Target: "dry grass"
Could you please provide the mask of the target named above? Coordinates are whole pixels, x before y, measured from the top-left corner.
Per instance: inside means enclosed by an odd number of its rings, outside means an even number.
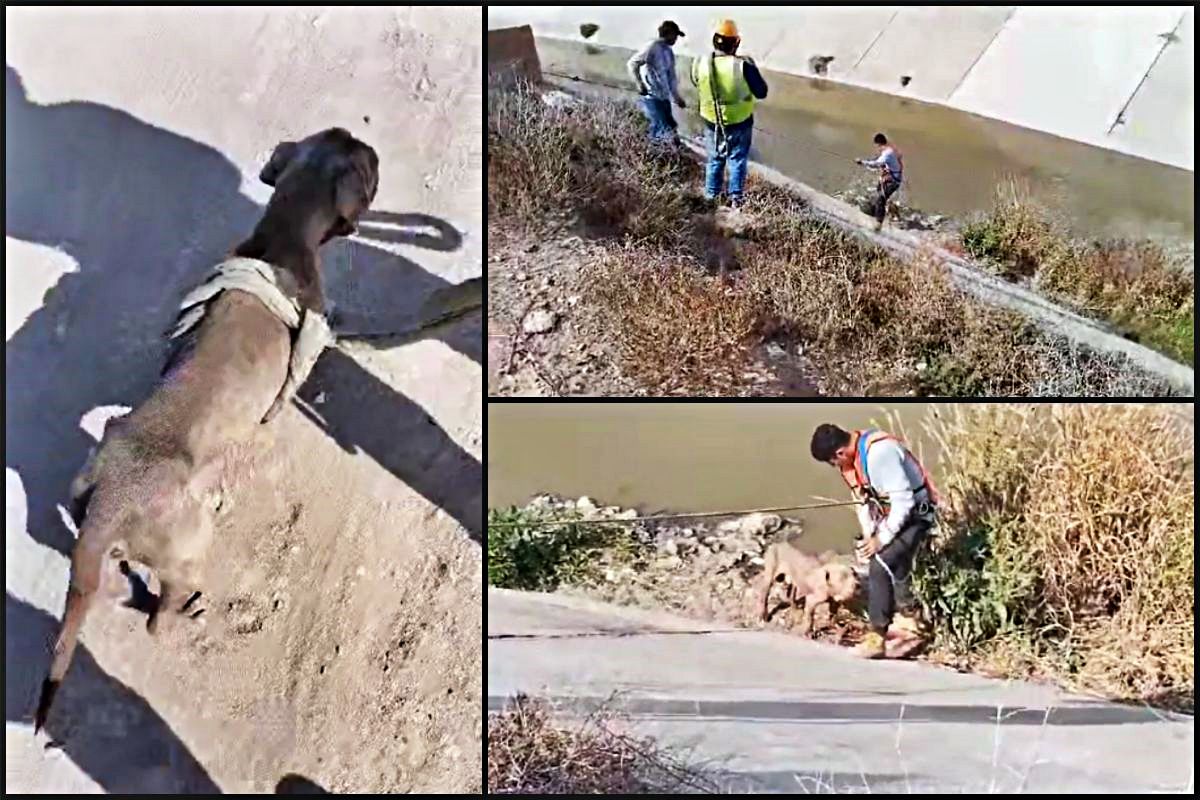
[[[996,188],[992,208],[988,216],[964,227],[962,234],[964,245],[972,255],[992,259],[1002,274],[1010,278],[1034,276],[1042,262],[1062,245],[1064,224],[1054,216],[1049,208],[1035,200],[1026,182],[1010,177],[1001,181]]]
[[[942,447],[941,489],[946,497],[945,523],[935,558],[925,559],[917,586],[944,644],[1010,674],[1048,675],[1070,686],[1117,698],[1191,709],[1194,690],[1194,467],[1191,430],[1160,406],[1066,405],[1036,407],[1010,404],[963,408],[929,426]]]
[[[560,109],[545,104],[536,88],[522,83],[513,88],[488,92],[488,216],[534,230],[545,214],[574,208],[594,231],[667,244],[679,241],[686,232],[680,228],[692,202],[684,186],[699,173],[696,164],[672,148],[647,143],[645,122],[633,106],[603,99]]]
[[[489,715],[487,738],[488,794],[586,794],[715,793],[716,785],[701,771],[649,737],[636,737],[620,730],[628,724],[610,706],[600,708],[572,727],[554,718],[552,707],[545,700],[518,695],[505,711]]]
[[[1084,242],[1072,238],[1064,221],[1047,206],[1035,199],[1026,183],[1010,178],[1000,184],[990,213],[964,227],[961,235],[966,251],[995,265],[1008,278],[1032,278],[1038,289],[1086,314],[1109,321],[1169,355],[1189,363],[1194,363],[1194,276],[1172,264],[1164,248],[1155,242],[1119,240]]]
[[[630,247],[614,250],[585,273],[585,298],[602,311],[596,321],[611,330],[621,362],[630,375],[659,395],[735,394],[751,358],[750,346],[756,341],[760,315],[748,295],[711,279],[693,259]]]
[[[580,326],[613,346],[622,371],[655,394],[736,395],[758,390],[746,376],[756,364],[758,346],[776,335],[800,342],[829,385],[850,393],[907,392],[937,396],[1156,396],[1170,393],[1166,384],[1139,371],[1123,357],[1097,354],[1040,331],[1017,313],[985,306],[955,289],[945,268],[929,258],[897,259],[812,216],[799,197],[752,177],[747,238],[723,239],[709,215],[695,213],[701,170],[682,155],[647,142],[641,115],[627,104],[598,100],[568,108],[551,108],[529,87],[489,95],[488,213],[506,224],[535,229],[542,216],[568,208],[583,220],[592,234],[623,239],[608,246],[609,253],[584,269],[587,302],[581,305]],[[989,253],[1016,253],[1014,269],[1027,271],[1035,255],[1055,245],[1057,228],[1013,184],[1001,195]],[[726,282],[704,274],[714,259],[734,270]],[[1155,267],[1145,271],[1144,287],[1167,278]],[[1182,342],[1180,322],[1165,338]],[[1155,296],[1176,298],[1162,287]]]

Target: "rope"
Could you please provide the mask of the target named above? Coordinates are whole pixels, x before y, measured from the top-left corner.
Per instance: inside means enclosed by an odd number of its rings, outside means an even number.
[[[840,159],[853,162],[856,157],[825,149],[809,143],[801,139],[766,128],[756,127],[755,132],[779,138],[808,149],[815,150]],[[629,93],[633,91],[627,86],[596,79],[584,79],[574,75],[556,72],[552,70],[542,69],[543,73],[553,76],[581,83],[596,85]]]
[[[836,152],[812,144],[802,139],[772,130],[768,128],[755,127],[756,134],[763,134],[777,138],[806,149],[813,150],[849,162],[855,162],[858,157]],[[573,75],[544,69],[542,73],[580,83],[590,84],[630,93],[630,88],[624,85],[612,83],[597,79],[586,79]],[[906,174],[900,188],[895,195],[906,205],[910,199],[911,178]]]
[[[668,519],[691,518],[704,518],[726,516],[742,516],[754,513],[770,513],[840,507],[866,504],[859,501],[842,501],[817,504],[738,510],[726,510],[722,511],[648,515],[622,519],[544,520],[529,522],[488,522],[488,528],[530,527],[542,527],[568,525],[618,524]]]

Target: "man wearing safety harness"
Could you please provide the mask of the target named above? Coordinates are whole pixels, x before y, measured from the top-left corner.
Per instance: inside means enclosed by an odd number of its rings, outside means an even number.
[[[752,59],[735,54],[741,42],[737,27],[733,20],[722,20],[715,28],[712,40],[713,50],[692,62],[691,79],[698,89],[700,105],[699,111],[706,128],[705,139],[707,155],[705,194],[707,200],[716,201],[722,193],[726,160],[729,164],[728,196],[731,206],[737,209],[741,205],[753,130],[753,115],[755,100],[767,98],[767,86]]]
[[[900,188],[903,178],[903,162],[901,153],[893,144],[889,144],[887,137],[882,133],[877,133],[874,137],[873,141],[877,149],[877,158],[868,160],[856,159],[857,164],[880,170],[876,197],[873,209],[876,221],[875,230],[880,230],[884,221],[888,199]]]
[[[914,557],[935,523],[937,495],[927,472],[907,447],[895,436],[875,429],[847,431],[828,423],[816,427],[811,440],[812,457],[837,468],[857,501],[864,502],[857,510],[862,533],[855,550],[860,559],[870,559],[868,575],[868,607],[871,630],[856,652],[867,658],[883,658],[889,626],[902,622],[915,635],[915,624],[909,618],[897,619],[897,606],[910,607],[913,601],[909,583]]]

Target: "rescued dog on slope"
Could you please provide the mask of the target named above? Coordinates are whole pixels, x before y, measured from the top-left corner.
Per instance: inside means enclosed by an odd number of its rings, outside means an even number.
[[[828,602],[831,615],[836,609],[837,604],[851,599],[858,591],[858,579],[850,566],[833,562],[835,555],[831,550],[816,556],[801,551],[789,541],[780,541],[769,546],[764,555],[763,583],[760,594],[760,617],[764,622],[769,618],[768,603],[771,589],[781,576],[788,585],[788,597],[793,609],[800,600],[805,601],[801,629],[802,634],[811,634],[813,617],[817,606]]]
[[[151,634],[158,631],[163,620],[191,612],[190,606],[201,585],[201,562],[213,532],[213,520],[206,499],[219,480],[224,458],[232,445],[257,441],[288,377],[293,333],[254,293],[233,289],[220,292],[207,306],[202,320],[169,360],[162,380],[145,402],[126,416],[110,422],[95,452],[72,485],[71,511],[80,532],[71,558],[71,575],[64,616],[35,716],[35,732],[45,724],[54,696],[70,665],[84,618],[100,587],[103,563],[118,540],[127,543],[124,556],[153,568],[160,582],[159,599],[147,622]],[[329,239],[354,233],[357,220],[375,198],[378,181],[378,158],[374,150],[342,128],[331,128],[300,141],[279,143],[259,178],[276,189],[250,237],[235,248],[234,256],[265,262],[261,268],[272,271],[281,293],[302,308],[319,315],[324,309],[318,248]]]

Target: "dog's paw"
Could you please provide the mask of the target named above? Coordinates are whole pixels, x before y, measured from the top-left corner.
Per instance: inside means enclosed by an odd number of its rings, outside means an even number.
[[[202,592],[196,590],[179,609],[178,613],[201,626],[205,624],[205,614],[207,607]]]

